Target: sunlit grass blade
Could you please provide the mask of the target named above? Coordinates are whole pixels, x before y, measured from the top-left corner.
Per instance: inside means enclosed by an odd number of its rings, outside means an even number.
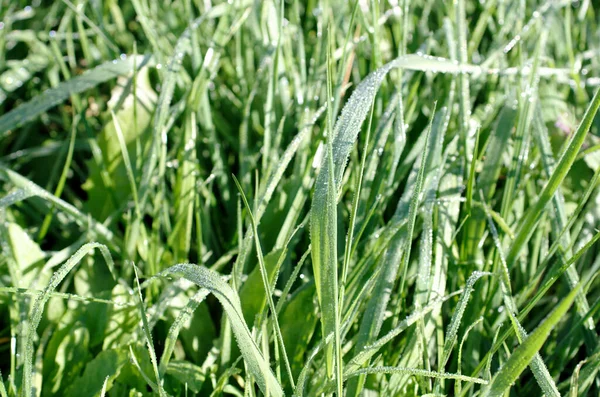
[[[503,396],[505,392],[513,383],[530,362],[543,345],[552,330],[559,322],[570,307],[574,300],[579,288],[579,286],[570,292],[543,322],[516,348],[502,368],[495,374],[490,384],[484,391],[485,395],[493,397],[498,397]]]
[[[50,295],[74,267],[77,266],[84,256],[91,253],[96,249],[100,251],[111,273],[115,277],[113,260],[107,247],[98,243],[89,243],[82,246],[58,271],[54,273],[43,293],[37,297],[32,307],[25,342],[25,362],[23,370],[22,392],[25,397],[32,397],[32,386],[33,370],[34,340],[37,328],[41,320],[45,304],[49,301]]]
[[[239,299],[237,293],[214,272],[209,270],[204,267],[190,264],[178,264],[167,269],[161,273],[164,277],[170,274],[181,274],[188,280],[193,282],[199,286],[208,290],[217,297],[229,319],[245,362],[250,372],[257,382],[263,393],[278,397],[283,396],[283,391],[271,369],[251,335],[243,316]]]

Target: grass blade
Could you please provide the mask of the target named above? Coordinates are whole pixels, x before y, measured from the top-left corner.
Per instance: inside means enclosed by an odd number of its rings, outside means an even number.
[[[563,153],[548,181],[533,207],[528,210],[524,218],[520,223],[514,240],[507,255],[506,261],[509,269],[513,266],[520,252],[533,234],[536,225],[540,218],[547,204],[552,198],[567,174],[577,157],[579,151],[584,142],[588,131],[600,106],[600,90],[597,90],[580,123],[570,140],[566,149]]]
[[[36,299],[31,310],[29,325],[26,336],[25,345],[25,357],[24,372],[22,384],[22,392],[25,397],[32,397],[33,362],[34,348],[33,345],[36,331],[42,317],[44,307],[50,298],[51,294],[72,269],[82,260],[85,255],[92,253],[94,249],[99,249],[106,262],[111,273],[114,277],[114,264],[107,247],[98,243],[89,243],[82,246],[58,271],[54,273],[44,291],[44,293],[39,295]]]
[[[492,397],[499,397],[503,396],[505,392],[513,383],[527,366],[540,349],[548,337],[551,331],[562,318],[568,310],[573,302],[580,287],[580,285],[569,293],[549,316],[525,339],[521,345],[516,348],[502,368],[496,373],[491,383],[484,391],[484,395]]]
[[[263,393],[276,397],[283,397],[283,391],[271,369],[251,335],[242,313],[241,306],[238,295],[227,283],[222,280],[218,274],[204,267],[190,264],[177,264],[165,270],[161,273],[164,276],[181,273],[186,279],[211,292],[219,301],[222,305],[231,323],[232,329],[235,335],[243,357],[248,369],[258,384]]]

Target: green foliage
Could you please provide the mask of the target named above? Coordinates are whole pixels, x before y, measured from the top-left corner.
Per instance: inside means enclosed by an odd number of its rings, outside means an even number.
[[[600,115],[600,26],[594,1],[427,1],[171,0],[28,2],[24,0],[0,0],[0,353],[0,396],[321,396],[442,396],[598,395],[600,280]]]

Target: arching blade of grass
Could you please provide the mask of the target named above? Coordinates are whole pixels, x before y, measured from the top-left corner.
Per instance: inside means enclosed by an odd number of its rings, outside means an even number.
[[[100,84],[124,74],[132,72],[135,63],[137,60],[137,67],[141,68],[150,60],[150,56],[146,56],[136,60],[132,57],[122,60],[107,62],[84,74],[73,78],[60,84],[55,88],[50,89],[42,94],[1,116],[0,117],[0,136],[2,136],[8,131],[18,127],[40,115],[42,113],[68,99],[71,95],[83,92]]]
[[[248,369],[257,382],[263,393],[276,397],[283,397],[283,390],[261,352],[260,348],[255,343],[244,319],[238,295],[227,283],[222,280],[218,274],[204,267],[190,264],[178,264],[165,270],[160,274],[164,276],[181,273],[183,277],[214,294],[221,304],[230,321],[232,329],[235,335],[243,357]]]
[[[521,345],[516,348],[502,368],[496,373],[490,385],[484,389],[483,394],[492,397],[498,397],[503,396],[505,392],[519,376],[523,370],[527,367],[533,358],[541,348],[552,330],[567,312],[573,302],[580,287],[578,286],[568,294],[551,314],[525,339]]]
[[[50,298],[51,294],[72,269],[81,261],[84,256],[90,253],[95,249],[99,249],[106,262],[111,273],[115,278],[114,264],[107,247],[98,243],[89,243],[82,246],[58,271],[54,273],[43,293],[37,297],[30,313],[30,318],[25,341],[25,357],[24,370],[22,385],[22,392],[25,397],[31,397],[32,393],[33,363],[34,347],[33,345],[36,331],[42,317],[44,307]]]

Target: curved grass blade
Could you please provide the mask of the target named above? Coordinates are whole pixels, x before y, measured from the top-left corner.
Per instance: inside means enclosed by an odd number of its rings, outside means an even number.
[[[483,391],[483,395],[491,397],[501,397],[519,376],[524,369],[528,366],[531,361],[538,352],[548,337],[554,327],[566,313],[571,306],[579,290],[580,284],[568,294],[551,314],[524,340],[522,344],[518,346],[505,364],[495,375],[490,385]]]
[[[219,300],[229,319],[245,362],[248,369],[257,382],[263,394],[279,397],[283,396],[283,390],[272,371],[268,363],[263,356],[260,349],[255,343],[244,319],[238,295],[229,285],[220,278],[219,274],[204,267],[190,264],[177,264],[163,271],[161,275],[165,276],[178,273],[182,274],[184,278],[211,292]]]
[[[29,317],[30,319],[25,341],[25,353],[24,372],[22,384],[22,392],[24,397],[32,397],[33,362],[34,348],[33,344],[36,331],[42,317],[44,307],[50,298],[51,294],[72,269],[80,262],[85,255],[92,253],[94,249],[99,249],[111,273],[115,278],[114,263],[108,249],[105,245],[97,243],[89,243],[82,246],[58,271],[53,274],[48,285],[42,294],[37,297],[34,303]]]
[[[132,72],[136,61],[135,57],[129,57],[129,59],[107,62],[98,66],[92,70],[62,83],[55,88],[50,89],[5,114],[0,117],[0,136],[2,136],[5,132],[18,127],[40,115],[42,113],[68,99],[71,95],[83,92],[100,84],[117,77]],[[144,56],[141,61],[137,62],[139,68],[143,67],[149,60],[151,56]]]

